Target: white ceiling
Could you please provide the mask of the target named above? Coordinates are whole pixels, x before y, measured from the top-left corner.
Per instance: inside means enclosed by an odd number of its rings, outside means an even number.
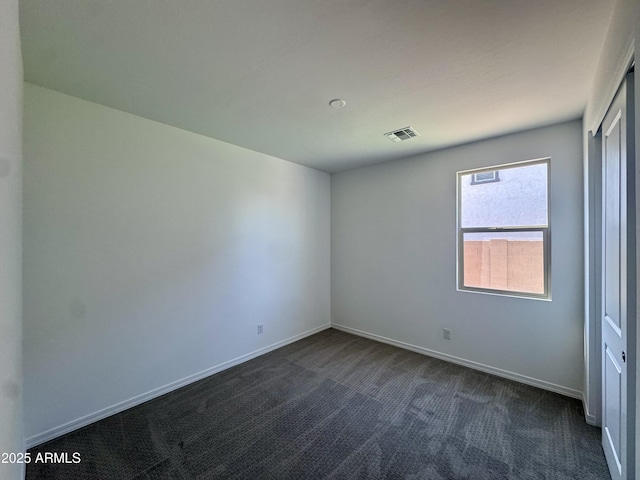
[[[21,0],[21,21],[25,78],[32,83],[301,164],[331,172],[411,155],[501,134],[578,118],[582,115],[615,0],[117,0]],[[382,133],[412,125],[422,136],[400,143],[391,142]],[[332,109],[327,103],[337,97],[348,102],[342,110]]]

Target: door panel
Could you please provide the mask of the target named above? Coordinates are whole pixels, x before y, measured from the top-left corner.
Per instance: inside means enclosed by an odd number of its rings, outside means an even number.
[[[605,408],[604,417],[609,420],[603,427],[603,439],[609,443],[611,450],[611,455],[614,462],[614,468],[621,474],[621,463],[617,453],[621,451],[621,434],[620,427],[621,421],[620,400],[619,395],[621,391],[622,383],[622,369],[611,350],[607,348],[605,358],[604,378],[603,381],[605,390]]]
[[[604,222],[604,316],[608,323],[619,333],[621,329],[620,309],[621,305],[620,277],[621,263],[620,252],[621,232],[620,203],[621,187],[620,183],[621,169],[620,148],[621,128],[620,115],[617,115],[604,139],[603,146],[606,150],[603,164],[605,169],[604,176],[604,201],[605,205],[603,218]]]

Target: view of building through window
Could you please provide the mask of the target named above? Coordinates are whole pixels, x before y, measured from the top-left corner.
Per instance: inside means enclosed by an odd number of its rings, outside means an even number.
[[[548,228],[549,224],[548,199],[548,160],[543,160],[459,173],[459,287],[462,289],[524,294],[529,296],[548,297]]]

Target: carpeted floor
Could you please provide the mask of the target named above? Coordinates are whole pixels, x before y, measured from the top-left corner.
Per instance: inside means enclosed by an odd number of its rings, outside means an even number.
[[[493,479],[609,479],[600,441],[600,430],[586,424],[579,401],[373,341],[330,329],[29,450],[34,458],[38,452],[80,452],[82,461],[76,465],[28,464],[27,479],[297,479]]]

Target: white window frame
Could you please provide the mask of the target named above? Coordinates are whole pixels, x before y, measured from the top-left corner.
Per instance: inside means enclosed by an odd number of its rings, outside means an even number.
[[[509,163],[461,171],[457,171],[457,204],[456,213],[457,243],[457,290],[463,292],[469,292],[521,298],[545,300],[551,300],[551,159],[547,157],[536,159]],[[462,177],[466,175],[473,175],[490,171],[495,171],[537,164],[547,164],[547,225],[525,225],[514,227],[485,227],[461,228],[462,199]],[[484,287],[473,287],[464,285],[464,246],[463,239],[465,233],[477,233],[522,232],[541,232],[543,237],[544,287],[544,292],[540,294],[508,290],[492,289]],[[474,183],[471,187],[481,187],[483,183]]]

